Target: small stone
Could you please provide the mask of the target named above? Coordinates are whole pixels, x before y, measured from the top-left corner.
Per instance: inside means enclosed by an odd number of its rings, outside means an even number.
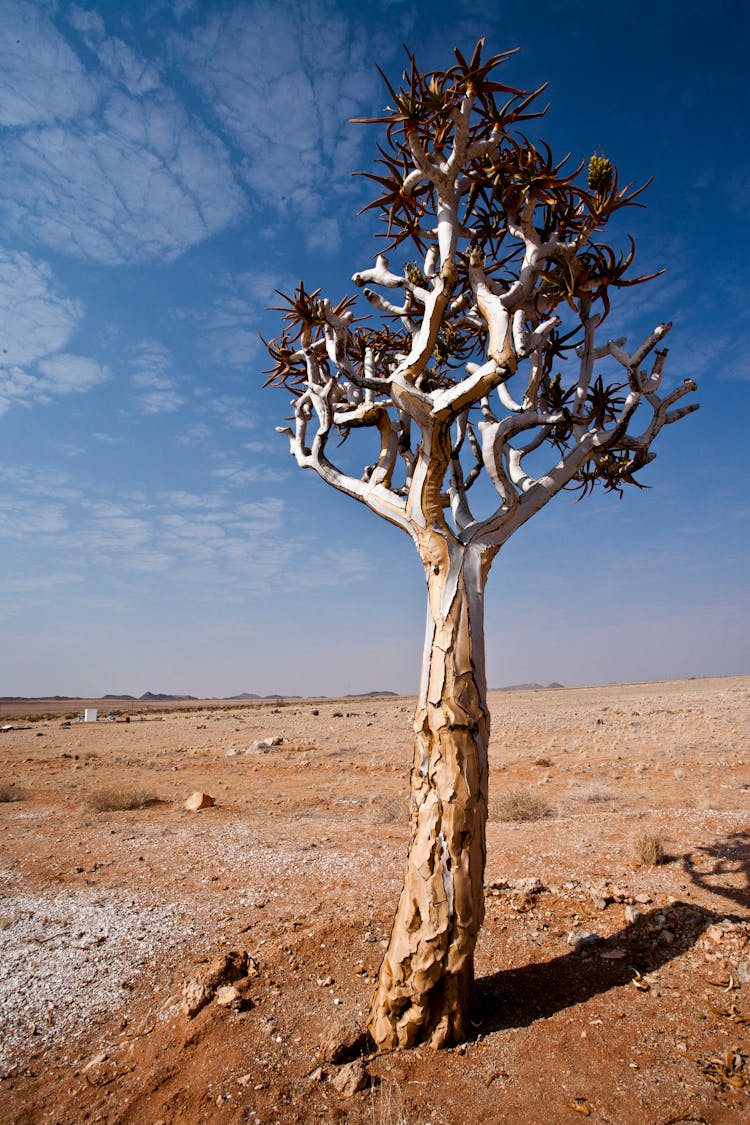
[[[737,969],[738,975],[738,981],[741,983],[750,983],[750,962],[740,962]]]
[[[203,983],[194,979],[185,983],[183,988],[182,1003],[183,1009],[188,1018],[192,1019],[210,1002],[212,993]]]
[[[572,947],[575,952],[595,945],[603,939],[596,932],[575,931],[571,931],[566,940],[568,945]]]
[[[246,752],[249,754],[269,753],[273,748],[280,746],[283,742],[282,736],[274,736],[255,740],[251,745]]]
[[[215,798],[204,792],[200,791],[196,791],[184,802],[183,807],[188,811],[200,811],[214,806],[216,802]]]
[[[237,756],[239,751],[234,747],[230,747],[232,748],[228,749],[225,756],[230,757]]]
[[[217,989],[214,998],[214,1002],[221,1007],[230,1008],[238,1010],[242,1007],[242,998],[238,989],[233,985],[225,985]]]
[[[644,892],[635,896],[635,902],[644,905],[652,903],[652,897],[648,894]]]
[[[620,960],[626,958],[626,950],[619,948],[602,951],[599,955],[602,959],[609,960]]]
[[[188,1018],[192,1018],[209,1003],[221,986],[241,980],[246,974],[248,966],[248,954],[243,951],[229,951],[218,958],[199,975],[187,981],[183,987],[183,1008]]]
[[[636,922],[643,914],[633,905],[626,905],[624,913],[626,922],[631,924]]]
[[[94,1068],[101,1065],[108,1060],[109,1057],[107,1052],[103,1051],[92,1058],[83,1069],[83,1074]]]
[[[667,944],[671,944],[675,941],[675,936],[673,931],[665,927],[660,933],[659,937],[661,941]]]
[[[530,896],[535,896],[543,892],[545,889],[544,885],[538,877],[524,877],[513,880],[513,887],[518,893]]]
[[[321,1041],[320,1047],[319,1060],[325,1063],[338,1064],[349,1058],[360,1048],[364,1037],[359,1023],[352,1017],[337,1017],[328,1030]]]
[[[332,1077],[331,1082],[335,1089],[344,1097],[351,1097],[358,1092],[367,1088],[370,1084],[370,1076],[361,1060],[356,1060],[340,1067],[338,1071]]]

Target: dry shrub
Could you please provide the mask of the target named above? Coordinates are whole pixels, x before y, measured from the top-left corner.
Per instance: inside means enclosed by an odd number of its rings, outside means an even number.
[[[135,790],[118,787],[100,789],[89,795],[88,799],[89,803],[98,812],[113,811],[126,811],[145,808],[160,803],[160,799],[153,794],[143,790]]]
[[[633,851],[636,859],[641,863],[648,866],[655,866],[664,863],[666,859],[666,854],[663,837],[659,833],[647,830],[641,830],[633,837]]]
[[[8,803],[20,801],[24,799],[24,795],[22,791],[15,787],[14,783],[0,783],[0,803]]]
[[[594,785],[589,785],[581,788],[578,794],[579,799],[590,804],[598,804],[607,802],[614,799],[615,795],[608,789]]]
[[[371,819],[378,823],[404,823],[408,820],[409,812],[409,802],[402,796],[379,794],[370,798],[369,803],[371,811]]]
[[[528,790],[519,789],[509,791],[490,801],[489,812],[490,819],[508,822],[519,822],[543,819],[551,814],[551,808],[542,798]]]

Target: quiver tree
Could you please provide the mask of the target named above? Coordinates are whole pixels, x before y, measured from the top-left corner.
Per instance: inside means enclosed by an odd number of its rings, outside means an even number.
[[[414,727],[415,744],[411,781],[411,835],[404,884],[370,1012],[368,1031],[378,1048],[406,1047],[424,1039],[437,1047],[466,1037],[473,980],[473,953],[484,912],[483,888],[490,718],[487,706],[483,635],[483,592],[492,561],[508,538],[566,487],[587,494],[598,486],[619,494],[653,458],[652,444],[659,431],[697,408],[678,404],[696,385],[690,380],[662,395],[668,324],[660,324],[633,349],[604,330],[613,292],[649,279],[630,275],[635,246],[618,251],[601,237],[612,216],[634,204],[642,189],[621,188],[616,170],[602,153],[569,172],[544,143],[532,144],[519,127],[536,116],[538,95],[511,88],[494,77],[507,54],[482,60],[480,41],[469,62],[456,50],[456,64],[444,71],[421,73],[411,55],[399,89],[387,84],[391,103],[375,121],[385,127],[375,171],[365,173],[378,195],[364,210],[377,209],[384,220],[386,252],[398,250],[404,263],[394,268],[383,254],[352,278],[371,308],[370,316],[354,317],[354,296],[335,303],[301,285],[284,299],[282,332],[267,344],[273,363],[268,382],[292,391],[294,417],[284,432],[297,462],[411,536],[424,566],[428,598],[426,637]],[[330,450],[356,430],[372,431],[372,462],[356,477],[337,465]]]

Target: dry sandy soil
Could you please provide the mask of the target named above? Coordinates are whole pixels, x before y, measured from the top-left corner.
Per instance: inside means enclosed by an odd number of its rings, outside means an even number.
[[[196,704],[191,711],[141,711],[129,720],[65,725],[63,703],[25,720],[28,707],[1,707],[0,761],[0,1121],[17,1123],[156,1122],[348,1122],[354,1125],[463,1125],[470,1122],[609,1122],[613,1125],[748,1121],[750,1109],[750,678],[735,678],[581,689],[494,693],[486,920],[478,946],[474,1033],[468,1042],[443,1053],[426,1048],[365,1059],[370,1087],[348,1096],[335,1085],[342,1072],[320,1049],[337,1027],[363,1021],[398,894],[407,838],[411,700],[393,697],[236,705]],[[190,1020],[181,1007],[182,985],[230,949],[252,957],[243,1011],[209,1004]],[[522,822],[504,820],[503,794],[517,789],[531,794],[546,816]],[[634,855],[633,839],[642,832],[662,835],[667,862],[651,867]],[[136,791],[156,804],[100,812],[112,790],[116,801]],[[181,804],[197,788],[215,796],[216,807],[190,814]],[[246,753],[255,740],[270,735],[284,740],[267,753]]]

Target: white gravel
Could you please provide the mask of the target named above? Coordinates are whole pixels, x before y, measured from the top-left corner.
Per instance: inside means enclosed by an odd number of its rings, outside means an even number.
[[[0,893],[0,1073],[6,1073],[53,1042],[79,1034],[98,1017],[109,1016],[127,1004],[128,990],[137,979],[157,968],[167,954],[193,932],[182,908],[174,904],[155,904],[123,891],[100,891],[68,890],[46,895]]]

